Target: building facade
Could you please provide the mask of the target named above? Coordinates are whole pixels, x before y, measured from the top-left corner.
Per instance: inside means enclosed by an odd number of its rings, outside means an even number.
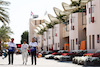
[[[87,50],[91,52],[95,52],[95,51],[100,49],[100,0],[94,0],[92,1],[87,3],[86,8],[87,6]]]
[[[67,40],[63,39],[63,30],[64,24],[60,23],[62,24],[56,24],[54,27],[54,41],[53,50],[62,50],[64,48],[64,44],[66,41]]]
[[[38,35],[39,34],[35,34],[37,33],[33,30],[36,29],[36,27],[40,25],[42,22],[43,24],[43,20],[41,19],[37,19],[39,18],[33,19],[31,18],[29,21],[29,42],[31,42],[33,37],[36,37],[37,39]]]
[[[43,35],[38,35],[38,46],[39,50],[38,48],[39,52],[42,50],[43,50]]]
[[[49,28],[51,29],[48,29],[48,50],[53,50],[54,40],[53,32],[53,28]]]
[[[44,32],[43,37],[43,49],[44,51],[48,51],[48,32],[46,32],[48,31]]]
[[[82,17],[82,13],[72,13],[69,18],[69,41],[70,47],[69,45],[70,49],[69,47],[70,51],[75,50],[79,50],[80,48],[80,42],[84,40],[86,40],[86,29],[85,31],[83,22],[86,23],[86,16],[84,12],[83,14],[83,18]],[[81,20],[83,19],[84,21]]]

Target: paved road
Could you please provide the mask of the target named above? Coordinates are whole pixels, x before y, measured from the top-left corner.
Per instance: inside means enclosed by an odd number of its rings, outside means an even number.
[[[14,58],[14,64],[12,65],[8,65],[8,57],[5,59],[3,60],[0,56],[0,67],[84,67],[80,65],[73,64],[70,62],[60,62],[53,60],[49,60],[42,58],[38,58],[37,61],[37,65],[35,66],[36,65],[31,65],[31,58],[29,56],[27,65],[23,65],[22,62],[22,56],[20,55],[15,55]]]

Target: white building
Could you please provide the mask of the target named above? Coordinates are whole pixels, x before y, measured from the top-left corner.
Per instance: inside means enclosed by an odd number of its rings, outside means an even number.
[[[44,51],[48,51],[48,32],[44,32],[43,37],[43,49]]]
[[[48,29],[48,50],[53,50],[54,40],[53,32],[53,28],[49,28],[51,29]]]
[[[86,40],[86,30],[84,26],[85,24],[86,26],[86,16],[84,12],[83,16],[84,14],[83,19],[83,23],[82,20],[82,13],[72,13],[69,18],[69,38],[70,52],[72,50],[76,50],[80,49],[79,41],[80,42],[84,40]]]
[[[40,52],[43,47],[43,37],[44,36],[40,35],[38,37],[38,46]]]
[[[95,52],[93,51],[100,50],[100,0],[94,0],[92,1],[86,4],[88,5],[86,6],[87,8],[87,50],[90,51]],[[91,7],[91,5],[92,5],[92,6]]]

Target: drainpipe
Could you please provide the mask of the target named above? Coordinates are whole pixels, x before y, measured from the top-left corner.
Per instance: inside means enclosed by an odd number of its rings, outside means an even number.
[[[83,18],[84,20],[83,15],[83,5],[82,7],[82,25],[84,25],[84,21]]]
[[[91,9],[91,23],[92,21],[92,1],[90,1]]]

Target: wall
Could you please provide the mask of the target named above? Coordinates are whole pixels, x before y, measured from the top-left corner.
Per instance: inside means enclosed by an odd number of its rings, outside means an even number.
[[[51,29],[48,29],[48,49],[52,49],[53,45],[53,28],[49,28]]]
[[[82,17],[82,13],[74,13],[70,15],[69,22],[69,40],[70,44],[69,42],[70,46],[70,51],[73,50],[78,50],[79,48],[79,42],[81,42],[81,41],[86,39],[85,32],[83,28],[82,21]],[[85,17],[85,13],[83,13],[84,18]],[[83,19],[83,20],[87,19],[85,18]],[[74,25],[74,29],[73,31],[73,27]],[[87,21],[84,21],[84,23],[85,22]],[[76,40],[77,40],[77,41],[76,42]]]
[[[89,13],[89,9],[91,6],[90,6],[90,2],[87,4],[87,50],[91,52],[95,52],[95,51],[100,49],[100,43],[97,43],[97,35],[99,35],[99,37],[100,37],[100,0],[94,0],[92,1],[93,8],[92,8],[93,10],[92,10],[92,17],[94,17],[94,23],[93,23],[90,21],[91,13]],[[94,35],[95,36],[95,39],[94,40],[95,40],[95,49],[93,49],[93,41],[92,41],[92,37],[91,37],[91,49],[90,49],[90,39],[89,39],[90,34],[91,36]],[[100,39],[100,38],[99,38]],[[100,41],[100,40],[99,41]]]
[[[47,51],[48,41],[48,32],[44,32],[43,37],[43,48],[46,52]]]

